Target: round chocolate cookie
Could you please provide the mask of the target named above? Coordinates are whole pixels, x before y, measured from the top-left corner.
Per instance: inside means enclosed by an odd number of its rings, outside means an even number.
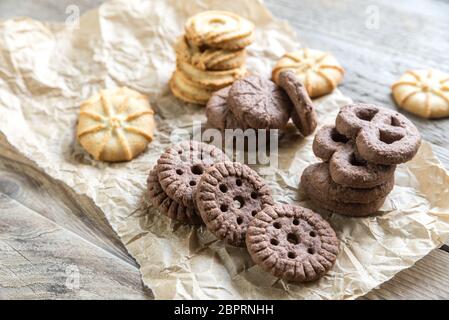
[[[289,281],[300,282],[313,281],[325,275],[332,267],[336,260],[339,249],[339,241],[332,227],[318,214],[308,209],[297,206],[282,204],[277,204],[273,206],[268,206],[262,211],[258,213],[249,226],[246,239],[247,248],[254,262],[275,276]]]
[[[155,166],[150,172],[147,181],[148,194],[153,206],[160,210],[163,214],[169,217],[182,223],[198,225],[203,223],[200,216],[194,208],[185,207],[184,205],[177,202],[173,200],[165,193],[160,184],[158,178],[157,169]]]
[[[369,189],[358,189],[345,187],[334,182],[329,173],[329,167],[328,163],[317,163],[308,166],[303,172],[301,178],[301,186],[308,195],[312,196],[315,194],[319,194],[321,198],[327,201],[334,201],[346,203],[354,203],[367,204],[386,197],[390,193],[394,186],[394,177],[393,177],[385,183]]]
[[[159,181],[164,191],[169,197],[177,202],[182,204],[187,207],[194,208],[194,194],[199,180],[202,174],[212,165],[217,162],[228,160],[227,156],[215,146],[192,140],[186,141],[169,148],[163,153],[158,161],[157,169]]]
[[[340,185],[352,188],[372,188],[379,185],[384,184],[388,181],[392,180],[396,166],[394,165],[384,165],[368,162],[361,158],[353,141],[349,140],[344,136],[338,133],[336,129],[332,126],[323,126],[317,133],[314,139],[313,148],[315,155],[329,162],[329,171],[333,181]]]
[[[227,102],[229,91],[232,86],[228,86],[213,93],[206,106],[206,115],[207,119],[208,127],[218,129],[222,131],[226,129],[235,129],[239,128],[244,129],[245,127],[234,115],[231,111],[229,107]]]
[[[291,102],[283,89],[270,80],[262,78],[258,76],[247,76],[233,83],[229,92],[228,100],[229,106],[232,112],[241,122],[246,124],[250,127],[256,129],[282,129],[287,123],[290,116],[291,106]]]
[[[385,201],[385,197],[372,202],[364,204],[356,203],[345,203],[336,201],[328,200],[324,200],[322,196],[318,194],[308,195],[312,201],[317,208],[322,208],[335,213],[347,216],[356,217],[363,217],[375,215],[382,206]]]
[[[304,137],[314,132],[317,126],[317,117],[313,103],[308,94],[307,91],[293,71],[288,70],[280,73],[278,83],[287,93],[294,106],[291,113],[292,121]]]
[[[358,150],[362,158],[373,163],[388,165],[403,163],[412,159],[419,149],[421,138],[419,132],[412,122],[402,115],[394,111],[378,106],[370,104],[351,104],[341,108],[336,120],[336,129],[341,133],[348,137],[355,139]]]
[[[267,205],[273,204],[270,190],[261,177],[254,171],[247,166],[239,163],[226,161],[216,164],[209,168],[199,181],[195,197],[198,210],[207,227],[217,238],[221,239],[234,246],[244,246],[247,227],[255,215]]]

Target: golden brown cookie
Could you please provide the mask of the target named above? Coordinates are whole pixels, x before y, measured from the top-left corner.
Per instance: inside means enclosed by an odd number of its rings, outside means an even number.
[[[436,70],[428,69],[430,70],[411,70],[402,75],[398,81],[392,85],[392,94],[398,106],[423,118],[440,118],[449,116],[449,74]]]
[[[285,54],[277,63],[273,69],[272,73],[272,77],[275,82],[279,84],[279,76],[282,71],[289,69],[295,72],[296,75],[300,81],[305,87],[310,97],[318,97],[332,92],[343,79],[344,70],[336,59],[331,55],[322,51],[305,48]]]
[[[202,70],[220,71],[238,68],[244,65],[246,56],[246,50],[233,50],[215,49],[207,48],[203,49],[188,42],[185,37],[180,37],[177,42],[175,47],[176,53],[178,59],[192,65],[196,68]]]
[[[205,105],[209,99],[212,93],[212,91],[204,88],[191,81],[181,72],[177,70],[173,74],[171,79],[169,83],[170,88],[173,95],[182,100],[188,103],[192,103],[196,104]]]
[[[185,33],[188,40],[197,46],[207,46],[215,48],[232,49],[242,49],[251,43],[253,38],[254,25],[249,21],[232,12],[214,10],[216,11],[203,11],[188,19],[185,26]]]
[[[178,71],[180,71],[193,83],[200,87],[214,91],[218,90],[231,84],[236,80],[246,75],[246,69],[243,65],[242,67],[228,70],[218,71],[207,71],[196,68],[194,66],[183,61],[178,60],[177,65]]]
[[[131,160],[143,151],[147,145],[153,138],[153,131],[155,128],[154,113],[149,104],[147,97],[133,90],[124,87],[108,90],[104,90],[90,98],[81,105],[77,129],[77,139],[84,149],[97,160],[112,162],[125,161]]]

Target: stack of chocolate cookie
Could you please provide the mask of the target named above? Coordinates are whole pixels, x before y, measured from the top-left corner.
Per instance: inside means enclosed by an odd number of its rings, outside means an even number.
[[[151,201],[162,213],[180,222],[191,224],[205,223],[207,228],[219,239],[233,246],[246,247],[255,263],[275,276],[291,281],[302,282],[315,280],[326,274],[334,264],[339,250],[339,242],[333,229],[321,216],[308,209],[296,206],[283,204],[275,204],[268,186],[256,172],[244,164],[229,161],[223,153],[215,147],[195,141],[187,141],[166,150],[150,173],[148,179],[148,188]]]
[[[325,162],[310,165],[304,171],[301,178],[301,187],[317,207],[347,216],[368,216],[377,212],[394,186],[394,174],[396,165],[411,160],[419,149],[421,139],[419,132],[412,122],[402,115],[394,111],[370,104],[353,104],[342,107],[338,115],[335,126],[324,126],[317,132],[313,144],[313,150],[315,155]]]
[[[246,54],[246,47],[254,41],[254,25],[249,21],[233,13],[224,11],[204,11],[188,19],[185,26],[185,35],[179,38],[176,44],[177,68],[170,81],[170,87],[173,94],[180,99],[186,102],[198,104],[206,104],[213,92],[229,85],[246,74],[245,62]]]
[[[285,71],[279,75],[279,86],[270,80],[257,76],[248,76],[236,81],[230,86],[224,88],[214,93],[206,106],[207,128],[215,128],[222,131],[226,129],[267,129],[283,129],[291,117],[296,126],[304,136],[311,134],[317,126],[316,115],[313,104],[304,87],[292,71]]]

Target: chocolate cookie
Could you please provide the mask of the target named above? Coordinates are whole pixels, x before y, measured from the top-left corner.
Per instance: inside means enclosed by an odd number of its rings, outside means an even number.
[[[333,181],[341,185],[352,188],[372,188],[379,185],[384,184],[393,178],[396,165],[381,165],[368,162],[361,158],[354,143],[343,135],[339,134],[335,127],[331,126],[323,126],[317,133],[314,139],[313,146],[314,154],[325,161],[329,161],[329,170]]]
[[[402,115],[394,111],[386,109],[382,107],[371,104],[351,104],[341,108],[336,120],[336,129],[341,133],[348,137],[355,139],[358,150],[362,158],[373,163],[389,165],[402,163],[411,160],[417,152],[419,148],[421,140],[420,134],[412,122]]]
[[[258,213],[249,226],[246,239],[247,248],[254,262],[275,276],[284,279],[297,282],[313,281],[325,275],[332,267],[336,260],[339,249],[339,241],[332,227],[318,214],[306,208],[283,204],[277,204],[273,206],[268,206],[262,211]]]
[[[317,126],[317,117],[312,100],[310,98],[305,87],[301,83],[294,72],[290,70],[281,72],[278,83],[287,93],[294,106],[291,113],[292,120],[303,136],[311,135]]]
[[[262,78],[258,76],[248,76],[234,82],[231,87],[228,98],[229,106],[233,114],[238,118],[240,122],[244,123],[255,129],[280,129],[284,127],[289,120],[291,107],[291,102],[284,90],[273,82],[267,79]]]
[[[195,198],[197,206],[203,220],[208,228],[217,238],[221,239],[234,246],[244,246],[247,227],[250,222],[256,214],[265,206],[273,203],[270,190],[261,177],[254,171],[247,166],[239,163],[226,161],[216,164],[209,168],[199,181]]]
[[[385,197],[372,202],[364,204],[350,203],[345,203],[336,201],[326,200],[319,194],[310,194],[309,196],[310,198],[317,208],[322,208],[335,213],[347,216],[356,217],[364,217],[374,215],[382,206],[385,201]]]
[[[192,141],[185,141],[177,145],[167,149],[161,156],[158,162],[157,168],[159,181],[162,188],[169,197],[177,202],[182,204],[187,207],[194,208],[194,193],[200,177],[210,166],[217,162],[228,160],[227,156],[220,150],[214,146],[200,142],[191,140]]]
[[[203,223],[200,216],[194,208],[185,207],[184,205],[177,202],[173,200],[165,193],[160,184],[158,178],[157,170],[156,167],[151,170],[149,175],[147,181],[148,194],[153,206],[160,210],[163,214],[169,217],[182,223],[198,225]]]
[[[239,128],[244,129],[245,125],[241,123],[237,119],[231,111],[228,105],[227,100],[229,92],[231,86],[229,86],[224,88],[213,93],[206,106],[206,114],[208,125],[208,127],[215,128],[220,130],[231,129],[235,129]]]
[[[346,203],[354,203],[367,204],[386,197],[390,193],[394,186],[394,177],[393,177],[385,183],[369,189],[358,189],[346,187],[335,183],[331,178],[329,171],[329,167],[328,163],[317,163],[308,166],[303,172],[301,178],[301,186],[308,195],[320,194],[321,198],[327,201],[334,201]]]

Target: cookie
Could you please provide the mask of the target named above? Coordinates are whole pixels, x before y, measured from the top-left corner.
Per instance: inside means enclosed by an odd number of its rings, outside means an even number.
[[[309,195],[319,194],[322,199],[326,201],[335,201],[345,203],[354,203],[367,204],[386,197],[390,193],[394,186],[394,175],[385,183],[372,188],[360,189],[345,187],[334,182],[330,176],[328,163],[317,163],[308,166],[303,172],[301,178],[301,186],[305,191]]]
[[[203,223],[200,216],[197,212],[195,208],[186,207],[186,206],[173,200],[165,193],[160,184],[158,178],[158,173],[156,167],[151,170],[147,180],[147,185],[149,198],[152,204],[165,215],[169,217],[174,220],[187,224],[198,225]]]
[[[292,70],[295,74],[300,82],[304,85],[310,97],[314,98],[325,95],[332,92],[343,79],[344,70],[336,59],[331,55],[322,51],[305,48],[285,54],[277,63],[273,69],[272,74],[273,81],[279,84],[279,77],[281,72],[287,70]]]
[[[291,116],[293,122],[304,137],[314,132],[317,125],[317,117],[313,103],[308,94],[305,88],[298,79],[293,71],[287,70],[280,73],[279,78],[279,84],[287,93],[293,105]]]
[[[206,90],[211,90],[213,91],[218,90],[231,84],[236,80],[245,76],[247,72],[245,66],[233,69],[220,71],[207,71],[198,69],[191,65],[183,61],[178,60],[177,65],[178,71],[182,72],[189,81],[197,86]]]
[[[254,171],[247,166],[240,163],[227,161],[216,164],[209,168],[199,181],[195,197],[197,206],[203,220],[210,231],[218,238],[225,241],[229,244],[235,246],[244,246],[247,229],[250,222],[257,213],[267,205],[273,204],[270,190],[261,177]]]
[[[220,150],[214,146],[192,140],[182,142],[179,144],[169,148],[162,154],[158,161],[157,168],[159,181],[164,191],[170,198],[187,207],[194,208],[194,194],[196,190],[199,179],[208,168],[217,162],[228,160],[227,156]]]
[[[252,260],[268,272],[277,277],[294,282],[307,282],[316,280],[322,277],[331,269],[335,262],[339,251],[339,241],[332,227],[318,214],[308,209],[297,206],[282,204],[277,204],[273,206],[268,206],[262,211],[258,213],[249,225],[246,240],[246,244]]]
[[[189,103],[198,104],[202,105],[206,104],[212,94],[212,90],[205,89],[191,81],[184,75],[180,71],[175,71],[172,76],[170,80],[169,85],[170,89],[174,96],[183,101]]]
[[[256,129],[279,129],[284,128],[290,118],[291,102],[283,89],[271,81],[257,76],[248,76],[233,83],[229,92],[228,103],[232,112],[237,118],[241,122],[246,124],[250,127]]]
[[[321,128],[315,136],[312,148],[315,155],[325,161],[329,161],[329,170],[333,181],[340,185],[352,188],[371,188],[385,183],[389,181],[393,178],[396,166],[394,165],[381,165],[368,162],[361,158],[353,141],[338,133],[334,126],[328,125]]]
[[[208,127],[218,129],[222,131],[226,129],[235,129],[239,128],[244,129],[246,126],[239,121],[230,110],[227,100],[230,88],[230,85],[213,93],[206,106],[206,114],[208,125]]]
[[[377,215],[379,210],[385,202],[385,197],[372,202],[364,204],[356,203],[347,203],[335,201],[328,200],[324,200],[322,196],[318,194],[308,194],[312,202],[317,208],[321,208],[338,214],[353,217],[365,217],[370,216]]]
[[[185,37],[180,37],[177,42],[175,47],[176,53],[178,59],[192,65],[196,68],[202,70],[207,70],[218,71],[238,68],[244,65],[246,57],[246,50],[233,50],[215,49],[207,48],[203,49],[194,45],[188,43]]]
[[[428,69],[430,70],[411,70],[406,72],[397,82],[392,85],[392,94],[398,106],[423,118],[441,118],[449,116],[449,74],[436,70]]]
[[[81,146],[95,159],[110,162],[130,161],[139,154],[144,151],[148,144],[153,138],[153,132],[155,128],[154,113],[149,104],[147,97],[133,90],[124,87],[108,90],[104,90],[90,98],[81,105],[77,127],[77,138]]]
[[[216,11],[203,11],[188,19],[185,25],[185,33],[186,37],[189,41],[197,46],[207,46],[215,48],[231,48],[241,49],[250,44],[253,37],[254,25],[249,21],[232,12],[214,10]]]
[[[418,151],[421,141],[420,133],[414,125],[404,116],[394,111],[372,104],[352,104],[342,107],[336,119],[336,127],[337,131],[350,138],[355,139],[358,152],[362,158],[373,163],[388,165],[403,163],[412,159]]]

